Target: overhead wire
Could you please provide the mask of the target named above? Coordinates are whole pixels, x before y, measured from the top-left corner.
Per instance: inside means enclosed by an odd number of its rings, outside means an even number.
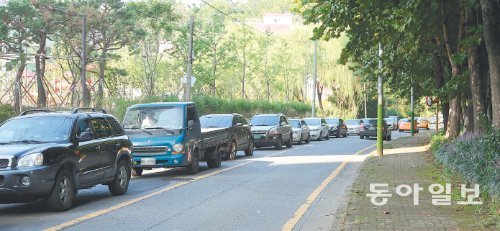
[[[296,40],[284,38],[277,36],[278,35],[269,34],[249,25],[234,17],[220,9],[216,7],[204,0],[201,0],[201,2],[202,2],[208,6],[213,9],[234,21],[235,22],[240,24],[244,27],[245,27],[249,28],[259,33],[261,33],[267,36],[271,35],[276,38],[284,41],[291,42],[302,43],[306,43],[313,42],[310,40]]]

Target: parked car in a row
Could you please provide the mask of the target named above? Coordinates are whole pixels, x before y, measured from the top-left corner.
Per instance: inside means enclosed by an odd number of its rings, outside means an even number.
[[[230,160],[236,159],[236,155],[237,151],[244,151],[246,156],[252,156],[253,154],[254,146],[252,134],[249,124],[245,117],[236,113],[231,114],[213,114],[205,115],[200,118],[201,127],[205,129],[219,128],[223,128],[228,129],[229,133],[232,138],[232,141],[228,151],[225,156],[225,159]]]
[[[282,146],[285,144],[287,148],[291,148],[293,143],[293,135],[292,128],[289,123],[285,115],[278,113],[280,114],[264,114],[256,115],[250,120],[252,135],[253,133],[254,144],[256,148],[274,146],[276,150],[282,149]]]
[[[326,121],[328,123],[329,127],[329,136],[334,136],[338,138],[341,137],[347,137],[348,133],[348,130],[346,125],[342,119],[338,118],[327,118]]]
[[[294,142],[298,142],[298,144],[302,144],[303,142],[308,143],[309,143],[311,138],[310,131],[309,127],[303,119],[290,119],[289,122],[292,127],[293,139]]]
[[[378,124],[377,126],[378,119],[376,118],[365,118],[363,119],[362,120],[362,127],[361,125],[359,136],[360,134],[360,139],[368,138],[373,137],[377,137],[377,130]],[[391,131],[385,120],[382,120],[383,126],[382,131],[383,135],[382,135],[384,140],[390,141],[392,139],[391,132]]]
[[[398,129],[399,127],[398,131],[401,132],[407,131],[411,131],[411,120],[409,119],[400,119],[399,122]],[[417,121],[415,119],[414,122],[414,130],[417,134],[419,132],[418,125]]]
[[[132,165],[132,145],[119,122],[105,111],[85,108],[80,108],[70,112],[56,112],[45,110],[36,110],[28,111],[5,122],[0,128],[0,203],[28,202],[44,198],[49,209],[56,211],[65,211],[71,208],[78,190],[92,187],[98,184],[106,184],[113,195],[123,195],[128,189]]]
[[[360,129],[362,125],[362,121],[359,119],[347,119],[345,123],[347,127],[348,131],[347,130],[348,134],[354,134],[359,135]]]

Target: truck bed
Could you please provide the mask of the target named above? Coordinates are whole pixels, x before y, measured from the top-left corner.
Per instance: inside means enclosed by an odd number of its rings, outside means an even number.
[[[207,149],[218,146],[223,146],[225,149],[230,143],[232,138],[231,136],[228,128],[202,128],[201,131],[201,135],[204,149]]]

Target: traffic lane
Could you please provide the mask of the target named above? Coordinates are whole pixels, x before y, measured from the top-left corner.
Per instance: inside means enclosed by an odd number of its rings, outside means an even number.
[[[81,223],[70,228],[70,230],[96,230],[119,229],[146,230],[192,230],[196,229],[211,230],[229,229],[248,230],[273,230],[280,229],[304,202],[309,194],[342,162],[355,152],[369,146],[374,142],[345,138],[314,142],[309,146],[299,149],[291,150],[278,155],[252,159],[252,163],[184,186],[112,212]]]
[[[201,172],[196,175],[190,175],[185,172],[183,168],[145,170],[143,176],[137,178],[133,177],[130,182],[129,189],[125,195],[121,196],[113,196],[110,194],[107,186],[99,185],[89,189],[80,190],[77,197],[73,208],[69,211],[62,213],[55,213],[48,210],[43,200],[34,203],[12,204],[0,204],[0,222],[1,230],[19,230],[19,228],[30,230],[37,230],[41,228],[47,228],[82,216],[96,211],[111,207],[112,206],[147,194],[152,191],[182,182],[191,180],[195,177],[209,174],[219,170],[229,168],[250,160],[251,159],[274,154],[280,152],[275,150],[255,151],[253,157],[245,157],[244,152],[238,152],[238,161],[224,161],[221,168],[217,169],[208,169],[205,163],[201,163]]]

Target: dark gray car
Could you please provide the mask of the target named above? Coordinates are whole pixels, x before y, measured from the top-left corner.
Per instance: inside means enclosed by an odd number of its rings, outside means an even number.
[[[251,129],[253,136],[255,148],[273,146],[277,149],[282,149],[284,143],[288,148],[292,147],[293,140],[292,129],[285,115],[281,114],[259,114],[261,115],[256,115],[251,119],[250,123],[252,127]]]
[[[236,157],[237,151],[244,151],[246,156],[252,156],[254,147],[253,141],[253,137],[251,131],[250,126],[246,119],[242,115],[234,113],[235,114],[211,114],[200,117],[201,128],[227,128],[229,132],[233,139],[230,146],[225,158],[229,160],[234,160]]]
[[[360,128],[360,139],[368,138],[377,136],[377,121],[379,121],[375,118],[364,118],[366,119],[362,119],[362,125]],[[391,139],[391,131],[388,126],[385,120],[383,120],[383,139],[386,140],[390,141]]]

